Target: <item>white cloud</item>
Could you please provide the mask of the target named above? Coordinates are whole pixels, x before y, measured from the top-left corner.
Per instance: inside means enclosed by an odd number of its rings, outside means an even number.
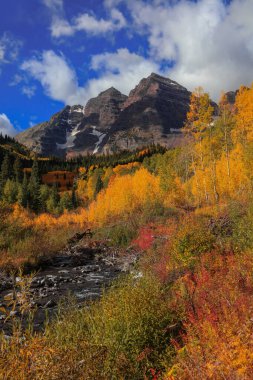
[[[116,53],[106,53],[93,56],[91,64],[92,69],[101,73],[98,79],[90,80],[87,87],[89,91],[88,92],[91,96],[95,96],[100,92],[107,89],[112,86],[116,88],[125,94],[128,94],[130,90],[134,88],[142,78],[148,76],[153,72],[159,72],[159,65],[135,53],[131,53],[126,49],[118,49]]]
[[[69,24],[67,20],[64,19],[57,16],[58,17],[53,17],[52,23],[51,26],[51,35],[56,38],[58,38],[64,36],[72,36],[75,32],[74,28]]]
[[[174,62],[174,69],[166,71],[169,76],[190,89],[200,85],[210,92],[213,97],[217,99],[221,90],[236,89],[242,83],[249,84],[253,79],[253,25],[252,21],[253,9],[253,0],[233,0],[230,5],[226,7],[222,0],[200,0],[196,2],[181,0],[173,2],[165,1],[154,1],[148,2],[128,0],[126,3],[131,13],[137,32],[146,34],[148,39],[150,57],[156,61],[169,60]]]
[[[51,30],[52,36],[56,38],[73,35],[77,32],[83,31],[91,35],[96,35],[103,34],[115,31],[125,27],[126,21],[122,13],[116,9],[112,9],[110,13],[110,18],[106,20],[102,18],[98,19],[92,15],[85,13],[81,14],[73,19],[72,23],[69,23],[65,18],[54,15],[52,19]]]
[[[30,100],[35,94],[36,90],[36,86],[32,85],[33,86],[23,86],[22,89],[22,93],[28,97]]]
[[[198,0],[194,1],[184,0],[104,0],[103,4],[108,14],[108,18],[99,18],[93,14],[83,13],[68,21],[64,14],[63,0],[42,0],[46,6],[50,9],[52,17],[51,32],[54,37],[70,36],[79,31],[83,31],[91,35],[104,34],[119,30],[131,23],[131,32],[139,35],[146,36],[148,43],[148,59],[136,53],[130,53],[128,49],[123,48],[113,52],[94,55],[91,60],[90,69],[97,71],[97,79],[91,79],[84,88],[79,85],[76,73],[63,55],[58,55],[51,51],[44,52],[40,57],[36,57],[25,62],[22,67],[35,79],[41,83],[47,95],[66,104],[85,103],[88,99],[109,87],[113,86],[126,93],[138,83],[140,79],[148,75],[153,71],[158,72],[161,64],[164,70],[160,73],[170,77],[191,90],[200,85],[210,92],[211,96],[216,100],[222,90],[234,90],[241,84],[250,84],[253,79],[253,25],[252,21],[253,7],[253,0],[232,0],[230,5],[225,6],[223,0]],[[118,7],[122,2],[127,9],[127,20]]]
[[[78,85],[76,75],[74,71],[68,64],[64,56],[55,54],[52,50],[46,51],[39,57],[35,57],[30,60],[26,61],[22,64],[21,68],[31,75],[32,77],[40,82],[44,89],[46,94],[53,99],[61,101],[65,103],[69,103],[74,94],[77,94],[78,90]]]
[[[16,60],[19,54],[20,49],[22,46],[22,42],[19,40],[14,38],[8,33],[4,33],[0,38],[0,64],[6,64],[11,63]]]
[[[63,0],[42,0],[42,1],[46,7],[47,6],[50,9],[56,11],[62,11],[63,9]]]
[[[126,21],[123,15],[119,10],[115,8],[111,8],[109,16],[111,16],[107,19],[101,18],[99,19],[92,15],[88,13],[82,13],[77,16],[70,22],[66,19],[62,0],[43,0],[43,2],[49,9],[51,13],[52,20],[50,30],[51,28],[51,36],[57,38],[67,36],[71,36],[78,32],[82,31],[92,35],[96,35],[103,34],[115,31],[120,29],[126,26]]]
[[[9,84],[9,86],[16,86],[22,82],[24,80],[23,76],[22,76],[19,74],[15,74],[13,78]]]
[[[106,20],[102,18],[98,19],[86,13],[80,15],[74,20],[73,31],[84,31],[91,34],[96,35],[118,30],[126,26],[126,21],[123,15],[120,11],[116,9],[112,9],[110,15],[110,19]]]
[[[23,63],[22,68],[34,78],[40,82],[44,89],[46,94],[55,100],[61,101],[68,105],[79,104],[84,104],[92,97],[97,96],[99,92],[103,91],[113,86],[122,92],[126,94],[137,84],[142,77],[147,76],[153,71],[158,71],[160,66],[134,53],[130,53],[127,49],[120,49],[113,53],[107,53],[93,56],[91,63],[91,68],[99,73],[99,78],[90,80],[85,87],[80,87],[74,69],[70,67],[66,59],[63,55],[58,55],[51,51],[46,51],[40,57],[34,58]]]
[[[119,5],[122,1],[123,0],[104,0],[104,5],[105,7],[110,9],[114,7]]]
[[[69,23],[65,18],[64,8],[63,4],[63,0],[41,0],[44,4],[50,11],[52,19],[50,28],[51,32],[51,35],[54,37],[69,36],[74,34],[74,31],[72,27]]]
[[[6,135],[13,136],[19,132],[14,128],[14,127],[12,123],[10,121],[6,114],[2,113],[1,115],[0,113],[0,132],[2,135]]]
[[[242,84],[250,84],[253,79],[253,0],[232,0],[230,5],[225,6],[223,0],[198,0],[194,1],[186,0],[104,0],[102,4],[109,15],[107,19],[97,18],[94,14],[83,13],[69,21],[65,18],[63,0],[42,0],[51,9],[52,17],[51,32],[53,37],[72,36],[79,31],[83,31],[91,35],[105,34],[119,30],[131,24],[130,32],[147,37],[149,49],[149,58],[145,60],[158,67],[161,62],[165,68],[165,62],[172,63],[173,67],[168,64],[164,73],[191,90],[200,85],[210,92],[211,96],[215,99],[219,97],[220,92],[238,88]],[[122,3],[128,8],[128,12],[131,16],[126,18],[118,8]],[[114,60],[118,60],[120,55],[117,51],[113,55]],[[107,78],[113,77],[107,65]],[[99,55],[94,57],[93,64],[98,60]],[[146,75],[144,71],[138,80]],[[107,59],[109,54],[102,55]]]

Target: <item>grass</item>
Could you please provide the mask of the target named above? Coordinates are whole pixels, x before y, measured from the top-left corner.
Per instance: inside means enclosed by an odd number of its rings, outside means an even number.
[[[59,318],[51,324],[47,326],[44,334],[33,334],[27,333],[26,339],[21,341],[17,330],[12,341],[6,342],[3,337],[0,347],[0,374],[7,373],[5,379],[58,379],[67,378],[75,380],[87,379],[126,379],[137,380],[145,378],[151,380],[150,371],[160,372],[164,370],[164,364],[172,361],[174,351],[169,344],[173,335],[168,327],[176,321],[176,313],[170,311],[165,293],[166,289],[151,276],[145,276],[137,279],[132,276],[128,276],[116,283],[109,291],[104,294],[99,302],[91,303],[88,308],[78,309],[75,304],[67,301],[68,307],[60,311]]]

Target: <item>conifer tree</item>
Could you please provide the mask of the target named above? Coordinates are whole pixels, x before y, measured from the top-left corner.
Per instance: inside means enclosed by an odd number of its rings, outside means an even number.
[[[4,157],[4,159],[1,166],[0,179],[0,193],[3,194],[4,187],[8,179],[11,179],[11,166],[9,154],[6,154]]]
[[[60,203],[60,208],[62,212],[65,210],[71,210],[73,208],[72,199],[72,198],[68,192],[63,192],[65,193],[61,196]]]
[[[4,199],[7,203],[11,204],[15,203],[15,202],[17,199],[18,190],[17,183],[9,179],[7,179],[7,180],[4,187],[3,194]]]
[[[103,182],[101,178],[101,176],[102,175],[98,174],[96,183],[95,192],[95,198],[97,194],[102,190],[103,186]]]
[[[57,186],[54,184],[52,189],[51,189],[49,197],[46,203],[47,209],[50,213],[52,213],[57,214],[59,211],[59,206],[60,198],[57,190]]]
[[[19,193],[19,198],[18,200],[20,204],[21,205],[26,208],[28,205],[29,199],[29,195],[28,182],[26,173],[24,173],[23,181],[22,184],[21,189]]]
[[[30,205],[32,209],[36,212],[40,211],[41,206],[40,191],[40,181],[39,172],[38,161],[34,160],[32,168],[30,180],[28,190],[29,188],[30,201]]]
[[[72,204],[72,208],[75,209],[78,205],[78,203],[75,190],[73,187],[71,196]]]
[[[46,185],[44,184],[40,186],[40,195],[41,205],[41,209],[42,211],[46,211],[46,204],[48,199],[50,195],[50,188]]]
[[[21,183],[23,178],[22,165],[21,161],[19,157],[20,156],[17,156],[14,162],[13,168],[14,170],[14,177],[16,181],[16,182]]]

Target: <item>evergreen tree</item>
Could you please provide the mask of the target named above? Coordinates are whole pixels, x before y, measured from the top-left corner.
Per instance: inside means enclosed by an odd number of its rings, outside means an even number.
[[[102,175],[98,174],[96,183],[95,192],[95,198],[97,194],[102,190],[103,186],[103,182],[101,178],[101,176]]]
[[[60,198],[57,190],[57,186],[54,184],[53,188],[50,190],[50,194],[49,197],[46,202],[47,211],[54,214],[58,214],[60,210],[59,204],[60,200]]]
[[[40,183],[40,181],[39,168],[37,159],[36,158],[33,162],[31,174],[30,182],[33,181],[39,183]]]
[[[14,177],[16,181],[16,182],[21,183],[23,178],[22,164],[20,159],[18,155],[15,160],[13,168],[14,170]]]
[[[38,212],[41,208],[40,189],[40,180],[38,162],[37,160],[34,160],[32,168],[31,175],[29,183],[29,187],[30,203],[31,208],[36,212]]]
[[[11,166],[9,154],[6,154],[4,157],[4,159],[1,166],[0,179],[0,193],[2,194],[4,190],[5,185],[8,179],[11,179]]]
[[[7,180],[4,187],[3,193],[3,197],[6,202],[10,204],[12,204],[16,202],[18,193],[18,188],[17,183],[9,179],[7,179]]]
[[[72,198],[68,192],[64,192],[62,196],[61,195],[60,204],[60,208],[62,213],[64,210],[68,210],[68,211],[72,209],[73,208],[72,199]]]
[[[54,201],[55,206],[57,207],[59,203],[60,199],[60,197],[57,189],[57,185],[55,184],[54,183],[52,190],[52,197]]]
[[[72,208],[74,209],[77,208],[78,204],[77,198],[76,195],[75,189],[73,187],[71,197],[72,204]]]
[[[29,198],[28,182],[26,173],[24,173],[23,181],[22,183],[21,190],[19,190],[18,196],[18,200],[19,204],[26,208],[28,206]]]
[[[44,184],[40,186],[40,195],[41,205],[41,209],[42,211],[46,211],[47,206],[46,208],[47,201],[50,195],[50,190],[48,186]]]

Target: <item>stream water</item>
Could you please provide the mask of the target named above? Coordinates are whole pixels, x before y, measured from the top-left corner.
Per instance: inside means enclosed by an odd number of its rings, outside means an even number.
[[[59,300],[66,298],[69,294],[75,299],[77,306],[83,304],[89,300],[93,300],[99,297],[104,288],[108,287],[121,273],[128,271],[133,267],[137,256],[135,251],[131,250],[123,253],[103,242],[94,242],[88,239],[77,241],[73,240],[65,249],[51,258],[42,260],[40,267],[33,278],[29,291],[29,301],[34,311],[34,329],[39,330],[43,328],[46,316],[52,317],[57,311]],[[9,277],[2,275],[0,278],[1,282],[0,295],[0,303],[2,307],[8,308],[8,300],[15,298],[15,293],[13,290],[13,282],[15,282],[18,293],[20,278],[16,277],[14,281]],[[10,328],[11,321],[6,322],[6,315],[1,308],[0,317],[0,327],[8,335]],[[20,312],[18,303],[13,314],[18,317]]]

